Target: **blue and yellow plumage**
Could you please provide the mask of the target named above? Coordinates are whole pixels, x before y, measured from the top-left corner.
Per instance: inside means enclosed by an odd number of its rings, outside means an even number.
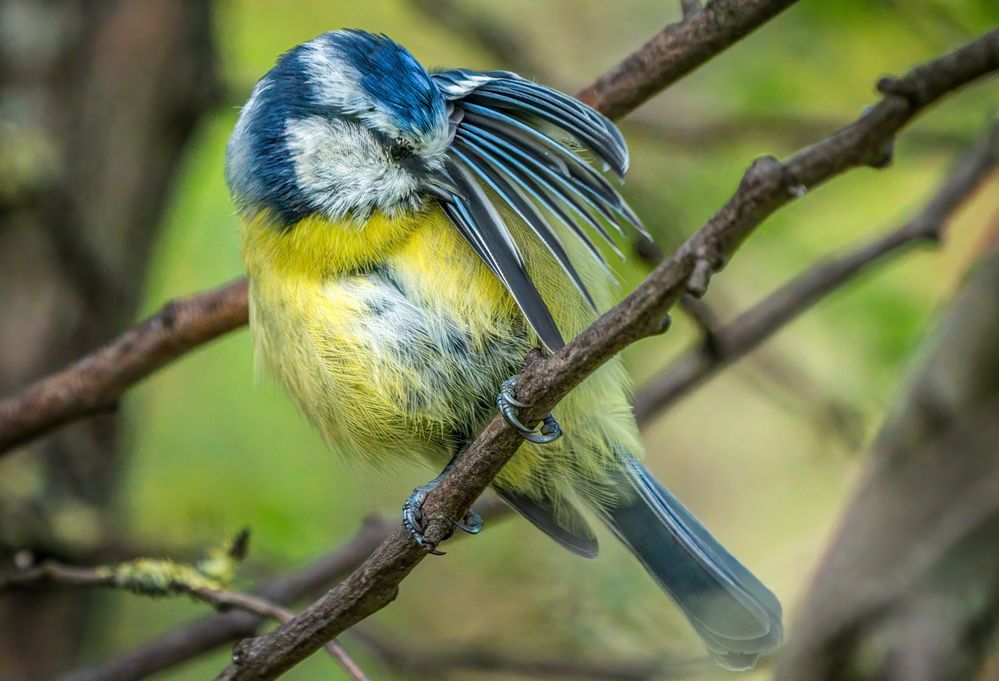
[[[573,99],[505,72],[444,71],[430,75],[405,49],[388,39],[356,30],[327,33],[285,54],[256,87],[239,120],[227,151],[227,178],[242,220],[244,255],[250,281],[251,323],[259,363],[275,374],[325,439],[345,455],[383,461],[398,456],[421,457],[439,468],[457,456],[496,412],[496,396],[533,347],[555,348],[587,326],[611,301],[606,267],[590,233],[611,241],[605,230],[640,224],[618,194],[587,162],[587,154],[622,176],[627,166],[627,149],[614,124]],[[589,507],[620,537],[681,606],[718,661],[731,668],[745,668],[781,640],[780,605],[637,460],[641,447],[628,400],[627,379],[619,362],[611,360],[560,403],[557,416],[567,435],[545,445],[526,442],[493,483],[500,495],[538,527],[578,554],[596,556],[597,541],[580,508]],[[406,513],[417,541],[419,497]]]

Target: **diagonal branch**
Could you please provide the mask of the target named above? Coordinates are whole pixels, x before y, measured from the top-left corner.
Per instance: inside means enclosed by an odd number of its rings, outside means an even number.
[[[999,405],[999,317],[996,313],[999,277],[999,225],[997,221],[922,353],[919,363],[875,439],[856,488],[827,545],[798,613],[798,622],[774,676],[780,681],[842,679],[847,669],[849,679],[917,678],[927,680],[989,678],[980,671],[994,666],[994,637],[999,624]]]
[[[245,281],[241,279],[214,290],[169,303],[158,313],[120,336],[109,344],[66,368],[33,384],[16,396],[0,401],[0,455],[48,431],[80,418],[113,410],[125,391],[163,366],[195,348],[247,323],[247,291]]]
[[[56,374],[42,379],[17,394],[0,402],[0,455],[68,422],[111,409],[126,390],[170,362],[248,321],[246,279],[240,279],[219,289],[172,302],[163,310],[102,348]],[[683,77],[795,2],[795,0],[716,0],[692,20],[668,26],[658,36],[583,91],[579,96],[613,118],[620,117],[670,84]]]
[[[955,169],[918,215],[894,230],[838,256],[822,260],[722,328],[715,330],[710,339],[677,359],[646,383],[637,393],[634,402],[636,416],[639,421],[649,420],[732,363],[747,354],[796,317],[856,276],[919,243],[938,243],[951,216],[986,178],[999,161],[999,123],[994,123],[984,136],[958,163]]]
[[[670,25],[588,87],[579,93],[579,98],[614,119],[622,117],[636,108],[655,94],[694,70],[768,21],[777,14],[794,4],[795,0],[714,0],[698,11],[693,13],[693,2],[685,0],[683,4],[684,20]]]
[[[746,172],[738,188],[726,205],[625,299],[557,353],[528,365],[518,381],[518,398],[533,405],[521,414],[526,425],[533,425],[576,385],[629,343],[662,331],[664,317],[673,303],[687,291],[703,292],[713,275],[768,216],[797,197],[849,169],[863,165],[882,167],[890,160],[891,143],[895,135],[930,103],[999,68],[999,32],[997,28],[958,50],[921,65],[900,79],[882,79],[878,86],[884,96],[853,123],[783,162],[771,157],[759,158]],[[393,601],[401,582],[427,554],[399,527],[352,575],[275,632],[242,642],[234,652],[234,662],[218,678],[231,680],[274,679],[346,629]],[[498,415],[427,497],[423,510],[430,545],[444,541],[453,526],[452,518],[461,518],[521,444],[518,434]]]

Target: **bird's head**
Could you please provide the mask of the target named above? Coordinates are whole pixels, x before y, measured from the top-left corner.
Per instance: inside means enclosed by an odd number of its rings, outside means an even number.
[[[252,214],[266,210],[283,228],[315,213],[336,221],[351,219],[360,224],[376,210],[391,216],[419,208],[425,196],[439,186],[446,151],[454,130],[448,116],[450,107],[427,72],[406,49],[386,37],[351,29],[326,33],[287,52],[256,86],[241,114],[227,150],[226,176],[239,209]]]
[[[559,232],[575,236],[604,267],[603,256],[585,233],[584,225],[616,247],[604,224],[621,231],[625,223],[641,230],[641,223],[616,190],[590,165],[593,161],[622,178],[628,164],[627,148],[619,130],[603,115],[567,95],[504,71],[479,72],[460,68],[428,73],[408,51],[388,38],[354,30],[329,32],[286,53],[256,86],[240,117],[227,148],[226,175],[234,201],[245,219],[262,215],[285,234],[301,220],[318,215],[341,226],[351,224],[362,234],[369,217],[377,213],[393,219],[435,201],[471,249],[503,282],[546,347],[557,348],[563,343],[559,330],[529,275],[521,251],[506,222],[510,212],[529,227],[591,305],[595,303],[561,243]]]

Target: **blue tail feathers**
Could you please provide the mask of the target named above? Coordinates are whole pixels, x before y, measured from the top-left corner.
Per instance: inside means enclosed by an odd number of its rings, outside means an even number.
[[[695,516],[655,478],[641,462],[629,455],[623,458],[621,473],[622,495],[603,511],[604,519],[613,532],[626,544],[653,577],[681,608],[718,663],[728,669],[741,670],[752,668],[758,656],[777,647],[782,640],[781,606],[776,597],[714,538]]]
[[[597,539],[589,525],[579,511],[567,501],[563,501],[561,515],[556,510],[556,501],[550,497],[530,497],[513,490],[494,485],[494,489],[501,499],[517,511],[532,524],[571,552],[586,558],[596,558],[599,548]]]

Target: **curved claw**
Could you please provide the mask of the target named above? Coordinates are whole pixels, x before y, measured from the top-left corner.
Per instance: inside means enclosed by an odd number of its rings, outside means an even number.
[[[531,405],[517,400],[515,396],[515,388],[517,380],[517,376],[513,376],[502,383],[499,395],[497,399],[498,405],[501,401],[509,405],[520,408],[524,408]]]
[[[506,421],[518,431],[521,435],[525,437],[530,434],[534,434],[534,431],[523,424],[517,417],[513,407],[506,405],[502,405],[500,408],[500,412]]]
[[[415,488],[403,506],[402,513],[402,523],[416,544],[424,548],[432,555],[446,555],[446,553],[438,550],[435,544],[427,540],[424,535],[424,528],[422,524],[422,505],[428,493],[435,486],[431,484]]]
[[[540,434],[537,434],[532,431],[527,433],[521,432],[521,435],[530,442],[538,444],[548,444],[562,437],[563,431],[560,425],[550,412],[544,419]]]
[[[503,382],[497,398],[497,407],[504,418],[524,439],[536,444],[547,444],[560,438],[563,434],[562,429],[551,413],[544,418],[539,432],[527,427],[519,420],[515,408],[523,408],[531,405],[517,400],[514,395],[517,377],[515,376]]]
[[[463,521],[455,521],[455,526],[465,532],[474,535],[480,533],[483,527],[483,522],[480,515],[473,511],[469,511],[465,516]]]
[[[517,400],[514,395],[514,390],[516,383],[516,376],[504,381],[498,394],[496,402],[499,410],[507,422],[523,435],[534,432],[533,430],[527,427],[521,422],[517,416],[515,408],[522,408],[530,405]]]

